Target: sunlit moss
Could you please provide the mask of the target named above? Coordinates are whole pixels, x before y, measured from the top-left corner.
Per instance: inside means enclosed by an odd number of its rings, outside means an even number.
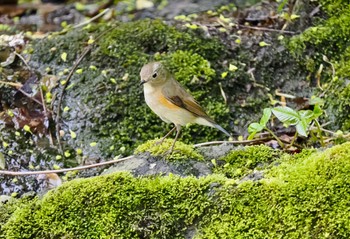
[[[240,182],[218,175],[212,175],[200,178],[190,177],[166,176],[134,177],[127,173],[117,173],[86,179],[79,179],[68,182],[44,195],[42,199],[35,198],[24,203],[20,206],[0,205],[0,220],[3,224],[0,231],[0,238],[153,238],[187,238],[189,234],[197,238],[318,238],[350,238],[350,216],[349,212],[350,190],[348,176],[350,172],[350,142],[322,151],[305,150],[299,155],[284,155],[268,168],[264,169],[264,178],[257,181],[248,180]],[[252,158],[268,161],[274,157],[274,151],[270,157],[267,150],[262,147],[250,147]],[[234,161],[248,158],[241,152],[229,158]]]
[[[291,156],[279,165],[267,170],[263,180],[256,182],[246,181],[238,185],[231,185],[221,188],[217,195],[216,207],[210,211],[201,223],[201,228],[196,238],[307,238],[348,238],[350,234],[350,215],[348,211],[348,203],[350,199],[350,189],[348,179],[350,168],[350,143],[337,146],[322,152],[310,154],[304,152],[304,157],[295,157]]]
[[[23,229],[29,229],[33,225],[33,236],[35,233],[35,227],[32,220],[31,216],[31,210],[35,211],[38,197],[24,196],[21,199],[11,198],[10,199],[0,203],[0,238],[6,238],[6,231],[4,227],[6,223],[13,220],[17,220],[23,216],[28,221],[24,221],[20,226],[20,230]],[[29,238],[24,235],[15,234],[13,238]]]
[[[234,150],[225,156],[219,159],[219,160],[225,161],[223,165],[215,168],[215,172],[224,173],[227,177],[234,178],[240,177],[257,169],[262,169],[267,167],[271,163],[277,160],[283,154],[278,150],[274,150],[267,146],[263,145],[259,146],[250,146],[239,149]]]
[[[182,238],[187,228],[196,223],[211,205],[210,200],[211,185],[214,183],[218,186],[225,181],[222,176],[210,176],[199,180],[193,177],[182,178],[172,175],[165,177],[135,178],[125,172],[88,179],[80,179],[69,182],[45,195],[41,201],[34,207],[30,205],[13,213],[11,218],[5,226],[5,238],[49,238],[53,237],[64,238]]]
[[[165,139],[163,143],[159,144],[159,139],[154,139],[156,140],[150,140],[145,143],[138,146],[135,151],[136,155],[138,153],[145,152],[149,152],[154,156],[159,156],[164,157],[170,160],[188,160],[190,159],[203,160],[203,156],[194,150],[193,146],[185,144],[179,141],[176,142],[173,152],[170,155],[169,151],[172,145],[174,140],[172,139]]]

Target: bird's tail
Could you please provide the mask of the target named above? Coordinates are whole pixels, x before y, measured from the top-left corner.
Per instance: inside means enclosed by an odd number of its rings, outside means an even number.
[[[219,125],[215,123],[212,125],[219,130],[224,133],[229,137],[231,137],[231,135],[227,132],[229,131],[227,131]]]
[[[203,125],[210,126],[210,127],[214,127],[226,134],[229,138],[230,137],[232,136],[223,128],[215,122],[215,121],[208,117],[197,117],[196,119],[196,123]]]

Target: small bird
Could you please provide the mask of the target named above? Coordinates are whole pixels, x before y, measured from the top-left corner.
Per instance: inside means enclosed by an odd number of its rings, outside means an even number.
[[[177,131],[175,138],[170,150],[170,154],[172,152],[181,129],[181,127],[190,123],[195,123],[216,128],[230,137],[231,135],[224,129],[208,116],[201,106],[196,101],[180,84],[169,71],[165,68],[161,62],[152,62],[143,66],[140,72],[141,81],[140,85],[143,85],[144,89],[144,96],[147,104],[155,114],[157,114],[161,119],[167,123],[172,123],[176,126],[168,132],[160,141],[160,143],[176,129]]]

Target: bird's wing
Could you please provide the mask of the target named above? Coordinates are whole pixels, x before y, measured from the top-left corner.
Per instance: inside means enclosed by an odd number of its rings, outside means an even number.
[[[202,117],[206,119],[210,122],[214,122],[206,113],[204,110],[196,101],[177,81],[173,80],[171,82],[164,87],[162,91],[166,99],[178,106],[187,110],[193,114],[197,116]]]

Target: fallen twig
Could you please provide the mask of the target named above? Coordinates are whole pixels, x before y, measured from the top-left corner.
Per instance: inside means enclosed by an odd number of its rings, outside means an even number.
[[[29,69],[31,69],[27,62],[26,61],[23,57],[23,56],[16,52],[14,52],[16,56],[18,56],[27,67]]]
[[[104,15],[109,11],[111,10],[108,8],[106,9],[105,9],[101,12],[95,16],[91,18],[84,22],[78,24],[73,27],[75,29],[81,27],[90,23]]]
[[[287,34],[296,34],[296,32],[284,30],[275,29],[271,28],[260,27],[256,27],[243,25],[238,25],[238,27],[249,29],[256,30],[264,31],[277,32]]]
[[[69,168],[53,170],[31,171],[19,172],[3,170],[0,170],[0,175],[18,176],[31,175],[45,174],[56,173],[61,173],[70,171],[83,170],[106,165],[121,162],[135,157],[135,155],[133,155],[126,157],[122,158],[94,164],[75,167],[73,168]],[[262,142],[272,139],[270,138],[264,138],[260,139],[249,140],[235,141],[215,141],[196,144],[195,143],[194,147],[198,147],[211,145],[216,144],[221,144],[225,143],[230,144],[248,144],[260,142]]]
[[[43,103],[39,101],[39,100],[34,97],[30,96],[30,95],[20,88],[16,90],[18,90],[19,91],[28,98],[32,100],[42,106],[43,104]]]
[[[22,87],[23,85],[20,83],[7,82],[5,81],[0,80],[0,84],[3,84],[11,86],[16,88],[17,89]]]
[[[267,138],[263,138],[250,140],[246,140],[230,141],[215,141],[207,142],[196,144],[193,145],[194,148],[199,147],[211,145],[220,144],[251,144],[261,142],[265,142],[274,138],[268,137]]]
[[[77,166],[79,167],[61,169],[53,170],[32,171],[19,172],[0,170],[0,175],[18,176],[31,175],[44,174],[57,173],[61,173],[71,171],[88,169],[100,166],[109,165],[107,164],[112,164],[124,161],[130,159],[134,157],[134,155],[132,155],[124,158],[116,159],[104,162],[92,164],[91,165]]]

